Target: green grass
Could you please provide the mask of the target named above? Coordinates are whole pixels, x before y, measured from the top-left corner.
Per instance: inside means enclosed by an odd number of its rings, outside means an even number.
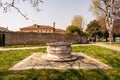
[[[47,44],[35,44],[33,45],[18,45],[6,46],[3,47],[7,48],[16,48],[29,47],[36,47],[43,46],[47,46]]]
[[[86,54],[101,61],[115,68],[119,68],[120,66],[120,51],[117,51],[113,50],[100,47],[96,46],[91,46],[93,45],[89,46],[76,46],[78,47],[74,46],[73,48],[73,52],[81,52]]]
[[[0,69],[5,69],[9,68],[15,64],[19,61],[27,57],[33,53],[36,52],[46,52],[46,49],[44,48],[40,48],[42,49],[36,49],[22,50],[17,50],[5,51],[1,51],[0,54]]]
[[[43,69],[39,70],[31,69],[32,70],[18,71],[5,71],[5,70],[0,72],[1,75],[1,79],[6,80],[111,80],[109,79],[114,80],[119,80],[120,77],[116,75],[112,74],[115,73],[114,70],[110,70],[109,72],[110,72],[111,75],[109,75],[109,73],[105,73],[108,71],[104,70],[74,70],[72,69],[64,70],[48,69]],[[116,77],[116,78],[113,77],[117,76]]]
[[[111,43],[107,42],[99,42],[101,43],[114,46],[120,47],[120,42],[115,42]]]
[[[75,70],[71,69],[65,70],[47,69],[35,70],[35,69],[19,71],[8,71],[7,69],[11,67],[19,61],[30,55],[34,52],[46,52],[46,50],[44,49],[25,50],[11,51],[6,51],[0,52],[0,64],[1,68],[0,73],[0,80],[119,80],[120,78],[120,68],[119,70],[120,64],[120,52],[118,51],[108,49],[100,47],[94,46],[74,46],[73,48],[73,52],[83,52],[83,53],[95,58],[113,67],[113,69],[109,70],[93,70]],[[2,59],[3,57],[6,58],[7,56],[7,59]]]
[[[64,70],[48,69],[43,69],[39,70],[31,69],[31,70],[15,71],[1,70],[0,73],[0,80],[119,80],[120,78],[120,72],[119,72],[120,70],[114,70],[116,69],[110,70],[76,70],[72,69]]]

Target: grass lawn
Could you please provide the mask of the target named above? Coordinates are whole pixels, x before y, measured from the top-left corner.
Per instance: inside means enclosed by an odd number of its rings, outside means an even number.
[[[99,42],[101,43],[114,46],[120,47],[120,42],[115,42],[111,43],[107,42]]]
[[[46,49],[44,48],[40,49],[36,49],[22,50],[15,50],[5,51],[1,51],[0,54],[0,69],[8,69],[9,68],[21,60],[22,60],[30,55],[35,52],[46,52]]]
[[[35,70],[35,69],[19,71],[9,71],[7,70],[19,61],[30,55],[34,52],[46,52],[46,49],[41,49],[25,50],[7,51],[0,52],[0,80],[119,80],[120,78],[120,52],[118,51],[108,49],[100,47],[94,46],[75,46],[71,48],[73,48],[73,52],[81,52],[97,59],[113,67],[113,69],[109,70],[85,70],[83,69],[79,70],[75,70],[71,69],[65,70],[47,69]]]

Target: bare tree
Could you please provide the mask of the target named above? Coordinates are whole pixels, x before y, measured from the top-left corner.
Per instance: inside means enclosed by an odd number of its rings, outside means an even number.
[[[28,19],[21,11],[16,5],[17,3],[24,2],[28,2],[38,11],[40,11],[39,6],[42,2],[43,4],[43,1],[41,0],[0,0],[0,8],[4,9],[3,10],[3,12],[9,12],[7,11],[11,8],[14,8],[16,10],[26,19]]]
[[[92,5],[90,6],[92,6],[91,10],[93,11],[95,15],[100,16],[104,16],[105,17],[106,27],[108,31],[109,35],[109,42],[114,42],[113,33],[113,27],[114,29],[113,25],[115,20],[119,18],[120,18],[120,0],[92,0]]]

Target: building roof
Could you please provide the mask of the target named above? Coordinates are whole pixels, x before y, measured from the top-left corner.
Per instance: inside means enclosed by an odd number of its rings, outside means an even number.
[[[22,28],[19,29],[21,30],[25,29],[23,30],[27,29],[25,30],[31,29],[29,30],[34,29],[32,30],[37,29],[53,29],[53,27],[44,25],[40,25],[34,24],[34,25]]]
[[[30,30],[43,29],[49,29],[53,30],[54,27],[49,26],[45,25],[32,24],[34,25],[31,26],[20,28],[20,30]],[[62,33],[60,32],[65,33],[65,30],[56,28],[55,31],[55,33]]]
[[[7,28],[1,27],[0,28],[0,32],[8,32],[9,30]]]
[[[61,29],[55,29],[55,32],[67,32],[65,30]]]

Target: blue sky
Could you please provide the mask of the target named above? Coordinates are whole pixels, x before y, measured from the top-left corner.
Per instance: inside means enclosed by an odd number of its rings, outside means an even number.
[[[67,26],[71,25],[71,22],[73,18],[75,15],[79,15],[83,16],[85,23],[87,23],[92,20],[94,19],[94,18],[91,12],[89,11],[88,10],[91,3],[91,0],[44,0],[44,3],[40,5],[40,8],[43,10],[39,12],[36,12],[29,3],[22,3],[22,2],[16,5],[17,6],[18,6],[23,13],[30,19],[28,20],[27,20],[22,16],[15,10],[13,9],[9,9],[11,10],[7,13],[3,13],[1,9],[0,10],[0,26],[3,27],[8,27],[9,30],[15,31],[19,31],[19,27],[20,28],[28,26],[35,24],[44,25],[48,25],[52,26],[53,22],[57,23],[56,24],[56,28],[66,29]]]

